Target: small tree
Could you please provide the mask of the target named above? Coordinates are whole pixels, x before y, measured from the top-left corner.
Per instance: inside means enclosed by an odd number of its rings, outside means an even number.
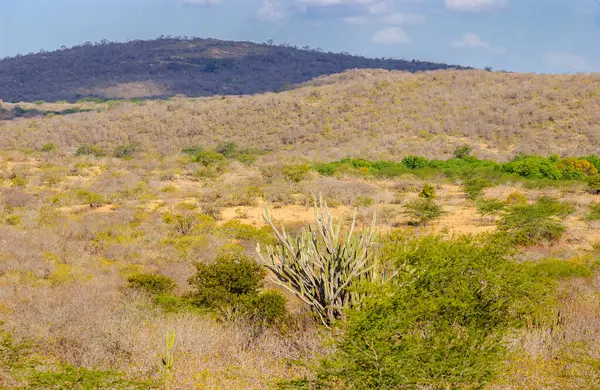
[[[412,219],[411,223],[420,226],[424,226],[428,223],[432,221],[441,217],[444,213],[442,207],[436,203],[431,199],[423,198],[425,199],[419,199],[409,203],[405,207],[406,209],[405,214],[411,217]]]
[[[424,199],[430,199],[432,200],[436,198],[435,190],[434,187],[426,183],[419,194],[419,198],[420,197]]]
[[[468,145],[462,145],[460,146],[459,146],[455,149],[454,154],[455,158],[462,159],[468,156],[469,156],[472,151],[472,147]]]
[[[315,207],[316,227],[309,226],[297,237],[289,237],[284,229],[277,229],[266,205],[264,219],[276,235],[278,242],[278,246],[266,246],[267,258],[260,252],[260,245],[256,245],[258,254],[266,266],[277,278],[277,283],[290,291],[307,304],[326,326],[343,317],[344,309],[354,306],[360,301],[361,297],[351,289],[359,281],[365,279],[374,279],[378,274],[378,266],[373,251],[375,240],[375,215],[369,230],[363,230],[357,237],[354,233],[356,218],[356,210],[347,234],[341,233],[341,219],[334,225],[334,220],[326,204],[320,195],[318,204],[314,201]]]

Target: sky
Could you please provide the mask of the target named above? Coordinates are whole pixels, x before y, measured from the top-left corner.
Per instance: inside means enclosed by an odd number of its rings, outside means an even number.
[[[370,57],[413,59],[521,72],[556,73],[600,72],[600,0],[0,0],[0,57],[55,49],[103,39],[118,41],[155,38],[161,35],[210,37],[219,39],[285,43],[337,52],[343,51]]]

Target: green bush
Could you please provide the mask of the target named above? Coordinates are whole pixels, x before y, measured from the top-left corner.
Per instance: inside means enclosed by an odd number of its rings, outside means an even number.
[[[245,224],[236,219],[225,222],[221,227],[220,230],[226,237],[244,240],[256,241],[262,245],[271,245],[276,243],[276,239],[268,226],[257,228],[251,225]]]
[[[410,222],[411,224],[421,226],[425,226],[430,222],[441,217],[444,213],[442,207],[436,203],[431,199],[419,199],[409,203],[405,205],[405,214],[412,218]]]
[[[113,151],[113,157],[125,159],[132,158],[135,153],[140,150],[140,145],[136,143],[131,143],[131,144],[119,146]]]
[[[204,151],[204,150],[203,146],[199,145],[193,145],[182,149],[182,153],[192,156],[196,156]]]
[[[40,149],[40,151],[45,152],[51,152],[57,150],[57,145],[53,143],[45,143]]]
[[[435,189],[434,187],[428,184],[425,184],[419,194],[419,198],[420,197],[424,199],[430,199],[432,200],[436,198]]]
[[[364,389],[465,389],[483,388],[493,377],[504,357],[504,337],[511,329],[549,314],[536,311],[535,307],[551,307],[553,286],[550,279],[541,274],[524,272],[525,266],[509,260],[506,245],[477,241],[467,236],[450,240],[433,236],[417,239],[402,233],[394,233],[383,242],[381,264],[395,264],[397,276],[384,285],[374,284],[363,286],[365,300],[360,308],[349,311],[344,333],[337,344],[335,351],[323,364],[319,373],[325,389],[327,384],[335,383],[341,388]]]
[[[221,154],[217,152],[208,150],[210,151],[204,151],[196,155],[196,157],[194,161],[199,163],[205,167],[214,168],[218,169],[223,167],[226,163],[226,158]]]
[[[234,300],[244,295],[256,296],[258,291],[262,286],[266,272],[263,267],[240,251],[229,253],[222,253],[211,264],[196,263],[196,273],[188,281],[194,290],[189,296],[193,303],[198,306],[217,307],[224,304],[232,304]]]
[[[560,202],[552,198],[543,197],[538,199],[533,205],[523,204],[519,204],[509,207],[504,215],[498,224],[499,231],[506,234],[515,244],[524,245],[538,244],[544,241],[552,242],[560,238],[567,228],[559,221],[574,211],[574,207],[570,205]]]
[[[402,164],[405,166],[410,169],[419,169],[424,168],[428,166],[428,161],[426,158],[419,156],[408,156],[404,158],[403,157]]]
[[[476,204],[478,212],[484,217],[490,215],[494,215],[505,209],[506,205],[503,201],[495,199],[478,199]]]
[[[76,151],[74,156],[91,155],[96,157],[100,157],[105,156],[106,153],[100,148],[96,146],[92,145],[81,145]]]
[[[587,178],[588,190],[590,193],[595,194],[600,194],[600,175],[595,175],[597,176],[592,176]]]
[[[454,152],[454,157],[458,159],[462,159],[468,156],[469,156],[472,151],[472,147],[468,145],[461,145],[456,148]]]
[[[520,155],[515,157],[512,161],[502,165],[501,169],[505,172],[509,173],[513,173],[526,178],[535,179],[543,179],[558,180],[562,178],[562,174],[555,161],[550,159],[538,156],[530,156]]]
[[[463,184],[463,188],[468,199],[474,200],[480,197],[483,193],[484,189],[491,186],[491,182],[487,178],[479,177],[472,177],[464,180]]]
[[[286,180],[293,182],[298,183],[307,178],[310,171],[310,165],[306,164],[300,164],[298,165],[288,165],[282,168],[282,172]]]
[[[21,218],[17,215],[12,215],[14,216],[10,216],[6,217],[5,222],[8,225],[13,226],[17,226],[21,224]]]
[[[256,326],[265,327],[271,326],[284,319],[287,315],[286,300],[282,294],[276,291],[265,291],[255,295],[243,295],[236,299],[234,303],[235,316],[251,323]]]
[[[145,273],[138,273],[127,277],[128,287],[135,289],[138,289],[153,295],[168,294],[175,290],[176,284],[174,280],[165,276],[159,274]]]
[[[513,192],[508,195],[505,203],[509,206],[522,205],[524,205],[528,203],[528,198],[527,200],[526,196],[519,192],[515,191],[516,192]]]

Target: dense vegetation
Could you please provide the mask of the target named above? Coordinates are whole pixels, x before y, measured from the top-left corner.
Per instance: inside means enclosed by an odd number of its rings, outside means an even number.
[[[103,41],[94,43],[89,42],[72,48],[0,59],[0,98],[10,102],[45,100],[50,101],[65,100],[74,101],[86,97],[108,98],[165,97],[181,94],[189,96],[234,95],[273,92],[289,86],[310,80],[318,76],[332,74],[355,68],[378,68],[394,70],[421,71],[451,68],[449,65],[417,61],[374,59],[337,53],[326,53],[318,49],[300,48],[287,45],[260,44],[248,42],[221,41],[213,39],[161,37],[155,40],[120,43]]]

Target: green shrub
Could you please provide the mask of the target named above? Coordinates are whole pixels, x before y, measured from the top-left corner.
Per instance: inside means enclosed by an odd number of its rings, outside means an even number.
[[[430,222],[439,218],[445,213],[440,205],[436,203],[431,199],[418,199],[405,205],[405,214],[412,218],[410,224],[421,226],[426,226]]]
[[[419,169],[427,167],[429,161],[425,158],[420,156],[408,156],[404,158],[403,157],[402,164],[405,166],[410,169]]]
[[[205,167],[214,168],[220,169],[224,167],[226,163],[226,158],[221,154],[217,152],[208,150],[210,151],[204,151],[196,155],[196,157],[194,161],[199,163]]]
[[[221,154],[227,158],[234,158],[238,153],[238,147],[236,143],[234,142],[226,142],[219,144],[215,149],[216,152]]]
[[[276,291],[265,291],[255,295],[243,295],[236,299],[234,303],[234,316],[249,322],[255,326],[266,327],[273,325],[284,319],[287,314],[286,301],[285,297],[280,293]]]
[[[196,273],[188,281],[194,290],[189,296],[193,303],[198,306],[217,307],[223,304],[232,304],[239,296],[246,295],[255,296],[260,288],[262,287],[265,275],[265,269],[260,265],[240,251],[229,253],[222,253],[211,264],[196,263]]]
[[[585,219],[589,221],[596,221],[600,220],[600,203],[598,202],[594,202],[589,205],[589,209],[587,215],[586,213]]]
[[[166,294],[171,293],[175,289],[176,285],[175,280],[159,274],[145,273],[138,273],[127,277],[128,287],[144,291],[153,295]]]
[[[598,170],[594,164],[584,159],[570,158],[563,158],[558,164],[559,169],[563,172],[563,179],[572,178],[573,179],[582,177],[582,175],[589,176],[593,176],[598,174]]]
[[[113,371],[108,371],[92,370],[85,368],[80,368],[69,365],[61,365],[58,371],[34,371],[27,379],[27,389],[32,390],[63,389],[94,390],[107,390],[112,389],[135,390],[157,389],[161,387],[156,383],[148,381],[137,381],[129,380],[121,373]]]
[[[456,148],[454,152],[454,157],[458,159],[462,159],[468,156],[469,156],[472,151],[472,147],[468,145],[461,145]]]
[[[53,143],[45,143],[40,149],[40,151],[45,152],[50,152],[54,151],[58,149],[57,145]]]
[[[298,183],[307,178],[310,171],[310,166],[307,164],[300,164],[298,165],[288,165],[282,168],[282,172],[286,180],[293,182]]]
[[[435,189],[434,187],[428,184],[425,184],[419,194],[419,197],[425,199],[430,199],[432,200],[436,198]]]
[[[498,225],[499,231],[505,233],[515,244],[524,245],[538,244],[544,241],[552,242],[558,239],[562,236],[567,228],[559,221],[574,211],[574,207],[551,198],[543,197],[537,200],[535,204],[530,205],[526,204],[520,204],[509,207],[500,221]]]
[[[491,186],[491,182],[487,178],[479,177],[474,177],[464,180],[463,184],[463,188],[466,194],[468,199],[474,200],[480,197],[483,193],[484,189]]]
[[[192,156],[196,156],[204,151],[204,150],[203,146],[199,145],[193,145],[182,149],[182,153]]]
[[[512,161],[502,165],[501,168],[504,172],[513,173],[526,178],[535,179],[543,179],[558,180],[562,178],[562,174],[555,161],[550,159],[538,156],[530,156],[520,155],[515,157]]]
[[[105,156],[106,153],[100,148],[96,146],[92,145],[81,145],[76,151],[74,156],[91,155],[96,157],[100,157]]]
[[[226,222],[221,226],[220,231],[228,237],[243,240],[248,240],[257,242],[263,245],[267,245],[274,244],[276,241],[275,237],[268,226],[257,228],[251,225],[245,224],[238,220],[234,219]]]
[[[478,199],[476,204],[478,212],[484,217],[490,215],[494,215],[505,209],[506,205],[503,201],[495,199]]]
[[[381,264],[395,264],[397,276],[385,284],[374,284],[363,286],[365,300],[360,308],[349,311],[344,333],[337,343],[335,352],[326,359],[319,373],[324,386],[334,383],[340,388],[365,389],[467,389],[483,388],[491,380],[504,358],[504,337],[512,329],[541,316],[552,317],[546,313],[536,311],[538,307],[551,307],[553,286],[550,280],[542,275],[534,275],[524,271],[525,266],[509,260],[505,245],[477,241],[467,236],[449,240],[433,236],[417,239],[402,233],[394,233],[383,242]]]
[[[507,197],[505,204],[509,206],[522,205],[529,203],[526,197],[526,196],[519,192],[514,192],[510,193]]]
[[[600,175],[595,175],[597,176],[592,176],[587,178],[588,190],[590,193],[595,194],[600,194]]]
[[[6,217],[5,222],[8,225],[13,226],[17,226],[21,224],[21,218],[17,215],[12,215],[14,216],[10,216]]]
[[[371,207],[374,203],[375,205],[375,200],[372,198],[368,196],[358,196],[354,199],[353,203],[353,207]]]
[[[113,151],[113,157],[125,159],[132,158],[135,153],[140,150],[140,145],[136,143],[131,143],[131,144],[119,146]]]

